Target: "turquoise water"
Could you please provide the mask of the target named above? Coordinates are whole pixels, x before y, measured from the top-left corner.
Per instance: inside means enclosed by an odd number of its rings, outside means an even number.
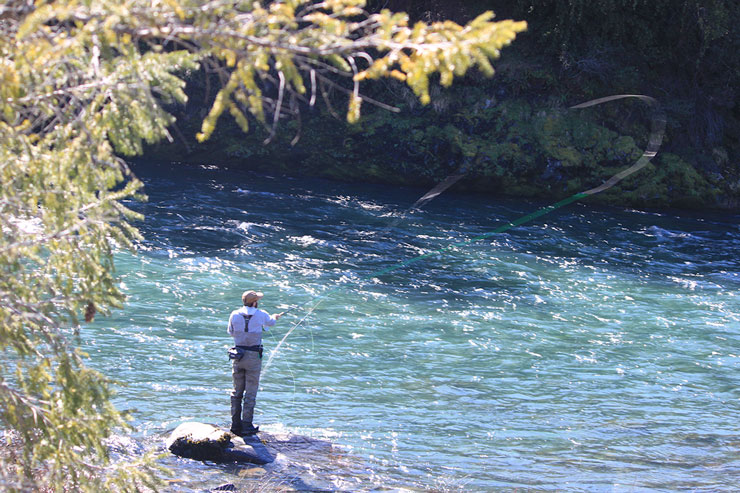
[[[266,292],[261,307],[273,312],[304,303],[280,321],[265,343],[270,364],[263,373],[255,420],[263,429],[331,440],[340,452],[330,457],[307,453],[300,461],[279,460],[267,468],[267,475],[289,477],[295,488],[358,491],[377,489],[575,491],[734,491],[740,487],[740,216],[725,214],[656,213],[594,207],[587,202],[574,204],[504,234],[428,258],[366,283],[358,280],[399,261],[484,233],[543,205],[447,193],[383,232],[424,191],[250,175],[213,167],[137,166],[150,202],[133,206],[147,215],[138,254],[117,253],[117,270],[128,305],[82,331],[91,365],[123,383],[115,403],[134,414],[134,441],[143,448],[160,448],[169,431],[183,421],[197,420],[227,425],[231,382],[226,321],[246,288]],[[170,457],[162,462],[175,470],[171,491],[199,491],[238,479],[238,469]],[[274,348],[320,296],[328,294],[274,353]]]

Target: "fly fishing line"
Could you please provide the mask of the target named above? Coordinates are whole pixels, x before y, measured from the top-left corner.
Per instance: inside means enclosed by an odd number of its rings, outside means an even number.
[[[448,176],[442,181],[421,197],[413,204],[380,232],[382,234],[395,227],[406,215],[415,210],[420,209],[426,204],[441,194],[464,177],[465,177],[468,171],[468,164],[466,163],[461,166],[453,173]]]
[[[651,111],[651,130],[646,148],[638,160],[631,166],[615,174],[599,186],[576,193],[556,203],[540,209],[501,226],[491,231],[411,258],[394,264],[386,268],[375,271],[368,275],[360,278],[358,282],[364,282],[395,271],[426,258],[436,255],[486,239],[538,218],[560,208],[587,197],[595,195],[611,188],[619,182],[643,168],[656,156],[664,136],[666,124],[666,116],[657,100],[649,96],[643,95],[624,94],[595,99],[573,106],[568,109],[583,109],[622,99],[635,98],[647,104]],[[266,372],[274,358],[285,341],[296,328],[300,326],[311,313],[328,297],[345,286],[340,285],[323,294],[291,308],[292,310],[314,302],[304,315],[283,337],[270,355],[262,372]],[[461,176],[442,189],[441,185],[451,181],[451,176],[419,199],[410,210],[426,197],[431,194],[427,201],[432,199],[461,178]]]

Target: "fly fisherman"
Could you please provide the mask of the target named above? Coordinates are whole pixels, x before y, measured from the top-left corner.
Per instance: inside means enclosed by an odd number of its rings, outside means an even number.
[[[243,307],[232,312],[230,316],[227,331],[234,338],[235,348],[230,349],[230,356],[233,360],[232,372],[233,380],[233,390],[231,394],[231,432],[237,435],[243,436],[256,434],[259,428],[253,425],[253,416],[261,369],[261,361],[263,349],[262,342],[262,330],[274,325],[283,314],[277,314],[273,316],[258,308],[258,302],[263,297],[263,293],[249,290],[242,294]]]

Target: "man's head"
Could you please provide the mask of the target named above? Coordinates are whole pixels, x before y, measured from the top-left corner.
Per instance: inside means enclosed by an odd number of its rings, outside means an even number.
[[[244,306],[256,306],[257,302],[264,296],[263,293],[250,290],[246,291],[242,294],[242,299]]]

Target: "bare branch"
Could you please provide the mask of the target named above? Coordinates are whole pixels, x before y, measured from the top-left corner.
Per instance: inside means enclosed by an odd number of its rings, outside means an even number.
[[[285,84],[285,77],[281,71],[277,73],[278,75],[280,83],[279,85],[277,102],[274,111],[273,122],[270,134],[264,142],[266,145],[272,140],[275,134],[280,116],[281,107],[284,94]]]

